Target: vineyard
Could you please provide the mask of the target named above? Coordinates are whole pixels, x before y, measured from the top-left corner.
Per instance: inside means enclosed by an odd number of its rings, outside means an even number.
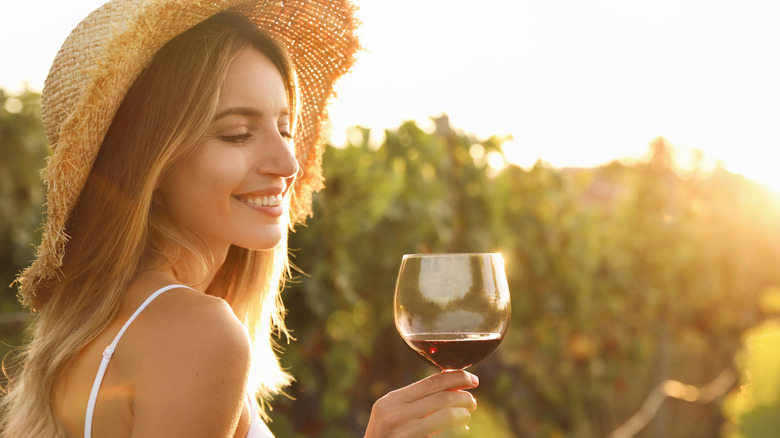
[[[298,379],[273,405],[271,430],[279,437],[361,437],[373,402],[383,394],[436,371],[412,353],[394,330],[391,299],[402,254],[426,252],[501,252],[505,257],[513,308],[511,329],[495,354],[472,369],[482,381],[474,393],[480,405],[471,422],[472,436],[511,437],[650,437],[691,438],[772,436],[780,396],[780,324],[773,319],[780,314],[780,200],[760,185],[723,169],[682,168],[672,159],[675,148],[661,137],[652,141],[644,158],[585,169],[553,168],[541,162],[526,169],[504,162],[501,137],[479,139],[451,127],[445,117],[438,119],[436,131],[424,131],[411,121],[385,132],[384,141],[375,145],[368,129],[352,127],[346,147],[328,147],[324,161],[326,189],[314,197],[314,216],[290,236],[291,259],[298,269],[283,295],[294,342],[282,342],[282,362]],[[46,152],[36,94],[9,97],[0,90],[0,243],[0,279],[8,285],[32,257],[43,201],[38,173]],[[29,318],[16,303],[13,288],[0,295],[2,343],[17,346]]]

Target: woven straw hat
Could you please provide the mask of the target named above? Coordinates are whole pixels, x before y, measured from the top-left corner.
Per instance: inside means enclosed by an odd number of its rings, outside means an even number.
[[[347,0],[111,0],[93,12],[74,29],[56,56],[45,84],[42,97],[43,124],[53,152],[43,173],[47,192],[47,215],[43,228],[42,242],[37,250],[36,261],[18,277],[20,298],[24,305],[35,305],[35,290],[40,282],[56,275],[61,265],[67,239],[64,231],[67,218],[72,211],[115,114],[128,90],[153,57],[167,42],[195,25],[220,12],[233,11],[246,16],[265,32],[285,45],[295,66],[301,97],[301,108],[295,136],[296,156],[304,172],[297,180],[291,214],[293,222],[301,222],[311,214],[311,193],[322,188],[321,162],[324,145],[323,125],[327,119],[326,106],[333,93],[333,83],[351,67],[359,46],[356,31],[355,7]]]

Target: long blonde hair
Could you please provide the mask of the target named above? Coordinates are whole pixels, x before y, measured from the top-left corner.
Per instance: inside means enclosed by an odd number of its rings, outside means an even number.
[[[63,436],[64,432],[54,416],[52,408],[52,390],[56,377],[73,356],[99,334],[116,315],[122,296],[132,279],[150,259],[172,262],[185,252],[194,253],[206,267],[211,259],[196,237],[170,220],[163,209],[155,203],[153,193],[163,175],[196,147],[214,116],[220,90],[230,62],[242,48],[253,47],[269,58],[277,67],[283,77],[294,116],[298,113],[298,93],[292,63],[282,48],[243,17],[229,13],[221,13],[192,28],[170,42],[159,52],[127,93],[106,137],[75,209],[68,219],[67,231],[69,238],[60,276],[40,286],[37,295],[42,302],[29,333],[29,341],[17,356],[9,377],[8,391],[2,402],[2,430],[5,437],[40,436]],[[281,368],[275,353],[274,332],[287,335],[280,293],[289,270],[286,235],[277,247],[265,252],[232,247],[206,292],[225,299],[248,330],[254,349],[254,371],[249,390],[266,401],[292,380]]]

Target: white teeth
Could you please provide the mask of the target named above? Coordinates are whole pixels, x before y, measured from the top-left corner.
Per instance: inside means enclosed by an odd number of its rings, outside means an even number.
[[[252,205],[265,206],[277,206],[281,204],[283,199],[282,195],[274,195],[272,196],[262,196],[248,197],[241,199],[245,202]]]

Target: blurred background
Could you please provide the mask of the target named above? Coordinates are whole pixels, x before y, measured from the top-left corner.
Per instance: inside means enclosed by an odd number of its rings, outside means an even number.
[[[352,73],[338,85],[324,167],[327,188],[314,198],[314,216],[291,236],[292,259],[301,272],[285,291],[289,326],[297,340],[286,346],[282,360],[298,380],[274,405],[272,429],[278,437],[361,437],[373,402],[382,394],[436,371],[412,353],[394,330],[391,297],[402,254],[420,252],[502,252],[506,261],[513,304],[512,328],[495,354],[472,369],[482,380],[475,392],[480,407],[472,419],[472,437],[770,437],[780,430],[780,183],[773,152],[780,144],[776,121],[780,115],[780,65],[772,56],[780,46],[779,10],[770,1],[721,2],[685,0],[637,1],[484,1],[400,0],[392,2],[359,1],[364,48]],[[40,121],[39,93],[51,61],[70,30],[101,0],[4,2],[0,8],[0,281],[7,285],[33,258],[44,198],[38,173],[48,152]],[[2,354],[19,344],[30,317],[16,302],[14,287],[0,293]]]

